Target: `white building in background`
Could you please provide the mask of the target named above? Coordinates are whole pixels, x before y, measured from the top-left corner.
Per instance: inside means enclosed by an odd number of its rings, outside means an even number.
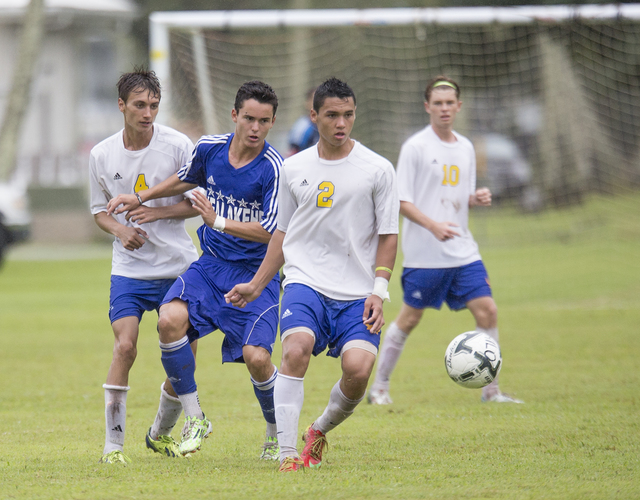
[[[117,107],[117,93],[115,85],[121,73],[130,70],[137,61],[144,60],[144,48],[137,47],[131,35],[132,23],[136,15],[136,7],[133,0],[45,0],[45,31],[42,48],[31,89],[29,104],[22,126],[15,176],[32,186],[53,187],[86,185],[88,154],[93,145],[122,127],[122,117]],[[29,0],[0,0],[0,110],[0,121],[3,117],[12,81],[13,70],[18,53],[23,19]]]

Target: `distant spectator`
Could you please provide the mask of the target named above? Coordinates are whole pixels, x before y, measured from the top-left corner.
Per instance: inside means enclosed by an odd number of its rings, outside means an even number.
[[[313,105],[313,97],[316,89],[311,87],[306,94],[305,109],[305,114],[297,119],[290,130],[288,138],[289,148],[287,156],[291,156],[314,145],[318,142],[319,136],[316,124],[312,122],[309,115]]]

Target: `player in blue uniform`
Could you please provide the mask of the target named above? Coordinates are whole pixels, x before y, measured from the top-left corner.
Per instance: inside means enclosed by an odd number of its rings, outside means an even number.
[[[310,117],[310,113],[313,107],[313,99],[316,88],[308,90],[306,96],[305,108],[306,113],[298,118],[294,123],[291,128],[288,135],[289,151],[287,156],[291,156],[297,153],[315,145],[319,139],[319,135],[317,127]]]
[[[262,454],[263,459],[279,459],[273,400],[273,389],[278,371],[271,361],[271,354],[277,333],[279,292],[279,277],[276,272],[255,306],[243,311],[225,303],[224,295],[235,283],[250,280],[262,263],[272,232],[276,229],[277,197],[282,156],[264,140],[274,123],[278,103],[275,91],[265,83],[254,81],[243,84],[237,92],[232,118],[236,124],[235,133],[202,137],[197,143],[191,160],[176,174],[157,186],[135,196],[120,196],[109,203],[109,211],[119,213],[134,209],[148,200],[168,196],[198,187],[205,191],[193,190],[193,205],[206,223],[197,230],[203,254],[176,281],[165,297],[160,310],[158,325],[162,362],[168,377],[183,407],[186,419],[179,448],[183,455],[199,450],[203,440],[211,431],[211,425],[201,409],[194,374],[196,361],[189,344],[219,328],[225,335],[222,347],[223,362],[245,362],[250,373],[255,392],[267,423],[266,439]]]

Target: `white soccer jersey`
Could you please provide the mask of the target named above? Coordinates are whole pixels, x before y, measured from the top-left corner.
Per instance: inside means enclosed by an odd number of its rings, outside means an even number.
[[[476,193],[476,160],[473,145],[468,139],[455,132],[456,142],[448,143],[441,141],[430,125],[409,138],[402,146],[397,165],[398,187],[400,200],[413,203],[420,211],[436,222],[450,221],[461,226],[455,229],[461,235],[441,243],[431,232],[405,218],[403,222],[402,245],[405,268],[446,268],[459,267],[481,259],[478,247],[468,227],[469,196]]]
[[[149,145],[144,150],[132,151],[125,149],[122,130],[95,146],[90,153],[90,208],[93,215],[107,211],[107,204],[110,199],[120,194],[133,194],[162,182],[178,171],[188,161],[193,149],[193,144],[187,136],[165,126],[154,124],[154,133]],[[132,227],[141,227],[150,237],[142,247],[133,251],[126,250],[119,239],[115,238],[113,245],[112,274],[137,279],[154,279],[175,278],[187,269],[190,264],[198,258],[198,254],[182,220],[166,219],[140,225],[127,221],[124,214],[114,215],[121,224]],[[178,203],[184,199],[183,195],[149,201],[144,204],[151,207],[169,206]]]
[[[283,243],[285,286],[290,283],[302,283],[335,300],[353,300],[367,297],[372,293],[375,274],[375,263],[379,234],[398,234],[399,205],[394,170],[391,163],[356,141],[353,149],[347,157],[333,162],[319,158],[317,146],[305,150],[285,160],[281,173],[279,197],[278,229],[286,233]]]

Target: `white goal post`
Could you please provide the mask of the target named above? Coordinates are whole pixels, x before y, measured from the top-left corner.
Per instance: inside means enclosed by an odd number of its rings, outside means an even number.
[[[354,136],[395,162],[401,142],[427,122],[420,102],[426,80],[442,72],[461,82],[464,107],[457,128],[474,140],[478,154],[478,174],[488,180],[499,197],[516,194],[525,208],[539,208],[542,204],[571,205],[581,201],[586,192],[615,192],[640,183],[640,28],[640,4],[600,5],[440,8],[156,12],[150,15],[150,62],[164,86],[160,118],[197,138],[201,134],[231,131],[229,113],[238,84],[251,79],[261,79],[273,85],[280,99],[278,118],[268,140],[285,153],[287,130],[303,110],[304,94],[329,75],[344,79],[357,91],[358,113]]]
[[[169,30],[174,29],[190,31],[202,45],[202,29],[229,30],[247,28],[310,27],[333,26],[401,25],[438,24],[464,25],[500,23],[505,24],[526,24],[536,22],[559,22],[578,19],[591,20],[621,19],[640,20],[640,4],[609,4],[603,5],[514,6],[510,7],[430,8],[337,9],[262,10],[153,12],[150,16],[150,57],[151,67],[163,83],[163,111],[171,114],[171,83],[169,57],[170,51]]]

